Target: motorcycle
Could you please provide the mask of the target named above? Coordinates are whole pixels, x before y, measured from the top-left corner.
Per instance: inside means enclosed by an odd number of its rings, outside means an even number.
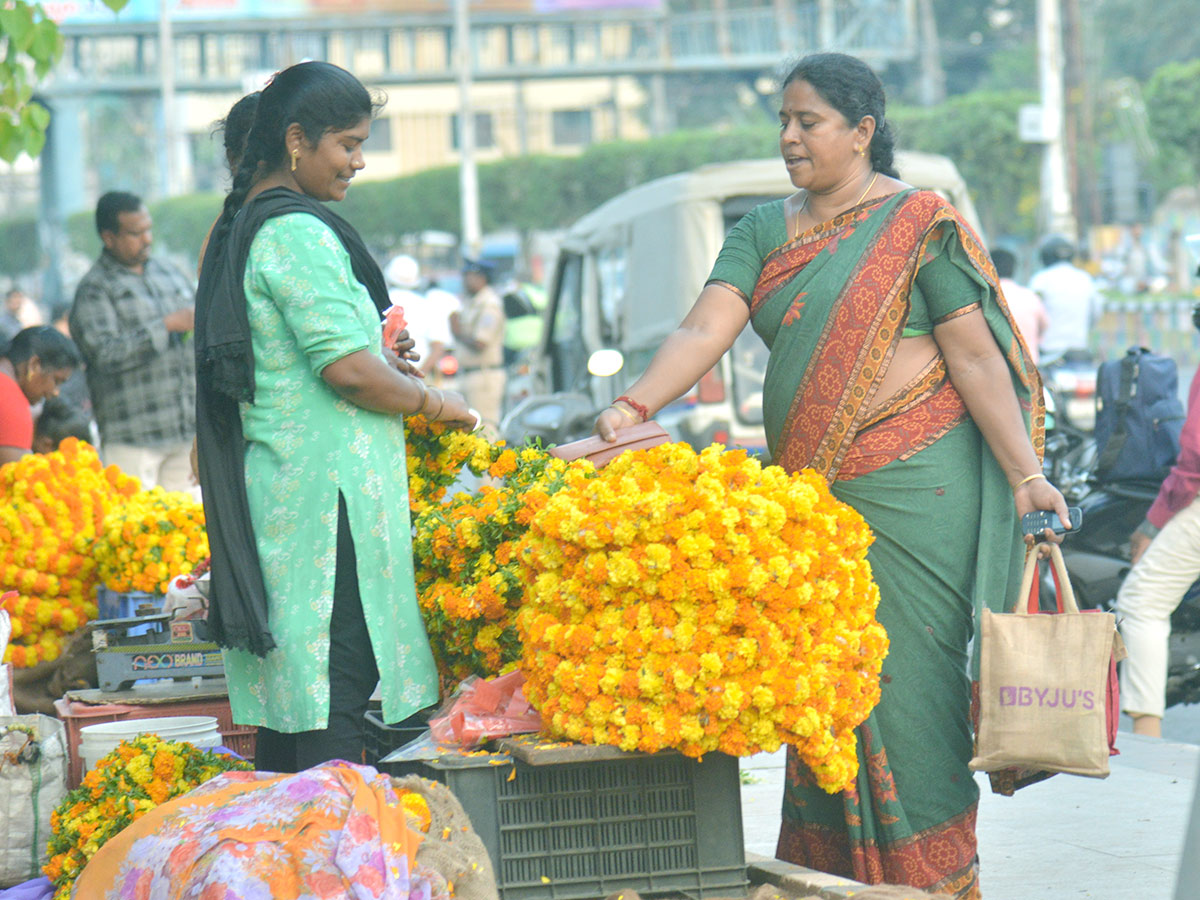
[[[1123,482],[1101,483],[1094,474],[1098,455],[1092,435],[1061,415],[1063,399],[1056,389],[1047,381],[1047,428],[1043,472],[1062,492],[1069,505],[1082,508],[1082,528],[1066,536],[1062,548],[1071,584],[1080,607],[1114,611],[1118,590],[1132,566],[1129,537],[1141,523],[1157,495],[1159,484],[1148,482]],[[1200,580],[1193,584],[1171,617],[1166,705],[1200,702]],[[1043,609],[1054,608],[1055,587],[1048,572],[1043,578],[1040,591]]]

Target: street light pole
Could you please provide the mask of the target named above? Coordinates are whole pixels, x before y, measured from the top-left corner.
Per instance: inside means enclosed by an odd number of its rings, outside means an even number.
[[[1067,182],[1063,109],[1064,103],[1063,72],[1064,68],[1060,0],[1037,0],[1038,56],[1042,123],[1045,140],[1042,163],[1039,225],[1044,233],[1061,233],[1074,240],[1077,236],[1077,227]]]
[[[459,139],[460,161],[459,174],[461,225],[461,241],[464,254],[474,256],[479,253],[481,242],[478,184],[475,155],[475,120],[471,97],[472,68],[467,0],[454,0],[454,62],[459,93]]]

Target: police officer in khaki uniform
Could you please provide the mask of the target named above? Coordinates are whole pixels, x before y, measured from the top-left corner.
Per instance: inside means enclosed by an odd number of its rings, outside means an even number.
[[[470,406],[480,413],[484,424],[493,435],[498,434],[506,377],[503,365],[503,349],[506,324],[502,300],[490,285],[493,268],[483,261],[464,259],[463,275],[466,298],[462,311],[450,314],[450,327],[455,340],[456,354],[459,364],[457,381]]]

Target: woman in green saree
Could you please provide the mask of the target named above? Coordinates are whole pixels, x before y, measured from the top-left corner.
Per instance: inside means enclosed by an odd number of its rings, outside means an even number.
[[[969,641],[982,602],[1000,604],[1015,592],[1021,561],[1020,515],[1039,508],[1067,517],[1064,499],[1040,474],[1041,384],[999,290],[998,278],[980,242],[956,211],[936,194],[904,184],[893,167],[882,85],[866,64],[832,52],[804,58],[785,80],[780,114],[781,152],[797,194],[755,208],[731,231],[700,297],[677,331],[667,338],[642,377],[597,420],[596,432],[607,439],[680,396],[719,360],[748,321],[771,349],[764,387],[764,418],[772,460],[790,470],[813,468],[827,477],[836,496],[862,513],[876,536],[868,555],[881,595],[877,616],[891,638],[879,706],[858,729],[860,770],[855,787],[838,795],[825,794],[790,750],[778,857],[869,883],[898,883],[964,898],[979,898],[974,823],[979,790],[967,765],[971,755]]]

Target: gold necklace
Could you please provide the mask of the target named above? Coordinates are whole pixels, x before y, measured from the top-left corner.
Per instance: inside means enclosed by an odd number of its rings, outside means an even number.
[[[797,213],[796,220],[795,231],[793,239],[799,238],[800,233],[800,220],[802,215],[807,211],[810,196],[807,191],[804,202]],[[875,184],[879,176],[879,172],[875,171],[873,176],[867,186],[854,204],[850,208],[856,207],[862,203]]]

